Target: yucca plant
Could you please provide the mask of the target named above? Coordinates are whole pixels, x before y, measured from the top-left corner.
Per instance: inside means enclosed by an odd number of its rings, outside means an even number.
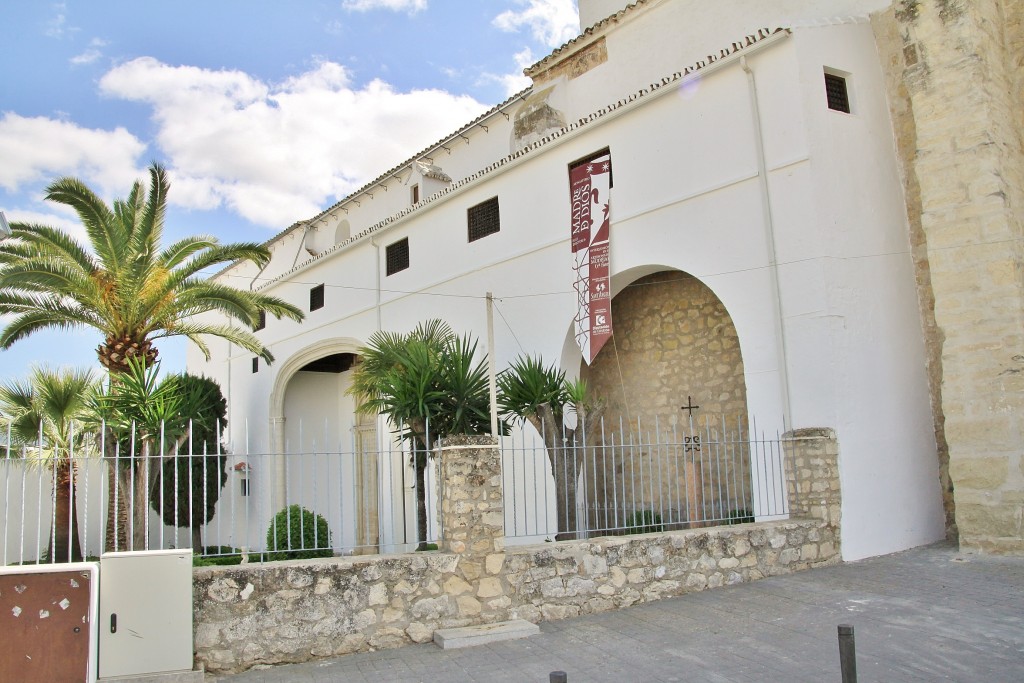
[[[437,438],[458,434],[487,434],[490,428],[489,398],[485,360],[477,359],[477,343],[469,336],[458,337],[444,321],[433,319],[420,324],[408,334],[381,331],[374,334],[367,345],[358,351],[359,358],[350,392],[359,398],[359,411],[386,415],[396,429],[402,429],[401,436],[411,438],[417,483],[417,524],[421,549],[425,547],[427,532],[425,476],[428,455]]]
[[[590,432],[601,416],[603,405],[591,396],[583,379],[567,382],[564,372],[551,365],[546,367],[540,358],[535,356],[520,356],[497,377],[499,393],[498,402],[501,415],[511,421],[526,421],[533,425],[543,438],[555,484],[558,526],[557,540],[575,539],[577,535],[576,495],[577,479],[582,470],[584,451],[576,442],[576,436]],[[574,412],[576,417],[575,428],[566,425],[567,411]]]
[[[45,367],[34,367],[27,379],[10,381],[0,385],[0,411],[9,423],[12,445],[36,446],[38,455],[37,464],[52,468],[54,513],[51,525],[48,559],[53,562],[80,562],[83,558],[78,530],[77,508],[73,492],[77,470],[71,457],[89,453],[83,426],[91,414],[91,398],[99,388],[99,380],[88,370],[65,369],[55,370]]]
[[[185,447],[191,435],[204,439],[215,432],[217,423],[227,410],[218,386],[211,381],[188,375],[172,375],[159,380],[159,362],[148,368],[140,357],[127,362],[127,370],[94,399],[94,412],[103,420],[120,453],[126,453],[127,457],[118,458],[117,480],[122,497],[130,491],[132,519],[129,527],[132,536],[129,549],[145,548],[145,530],[150,502],[167,519],[175,520],[176,510],[161,505],[157,495],[162,471],[178,482],[171,483],[164,500],[166,506],[173,506],[174,497],[189,499],[189,480],[175,475],[174,468],[179,467],[178,460],[186,461],[181,473],[189,478],[188,468],[193,466],[185,456],[178,458],[177,454]],[[213,512],[196,501],[189,518],[188,513],[179,519],[181,526],[205,522]],[[207,482],[218,494],[226,478],[223,469],[224,458],[215,456],[212,464],[217,474]],[[118,538],[116,548],[129,545]],[[201,494],[209,497],[211,489]]]

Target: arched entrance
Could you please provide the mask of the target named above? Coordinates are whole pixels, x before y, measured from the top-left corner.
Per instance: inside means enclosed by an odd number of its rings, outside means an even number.
[[[351,548],[356,554],[377,552],[379,547],[379,493],[377,423],[375,416],[357,412],[356,398],[348,393],[358,361],[355,343],[335,340],[322,343],[295,356],[282,368],[271,399],[272,408],[278,411],[274,422],[276,447],[281,454],[276,473],[278,487],[277,506],[300,501],[326,518],[331,530],[333,547]]]
[[[665,270],[635,279],[612,299],[614,334],[588,368],[584,363],[580,371],[594,395],[604,400],[604,434],[600,437],[601,447],[586,482],[589,528],[635,527],[656,519],[669,528],[746,517],[751,509],[749,452],[741,444],[747,432],[747,402],[743,362],[737,332],[729,313],[714,292],[697,278],[680,271]]]

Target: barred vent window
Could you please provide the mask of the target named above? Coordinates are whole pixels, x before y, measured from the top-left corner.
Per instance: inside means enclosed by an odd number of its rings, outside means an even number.
[[[829,109],[850,114],[851,110],[846,78],[834,74],[826,73],[824,74],[828,106]]]
[[[253,331],[258,331],[264,329],[266,325],[266,312],[261,310],[259,313],[258,321]]]
[[[409,248],[408,237],[386,246],[386,274],[389,276],[406,269],[409,268]]]
[[[323,307],[325,302],[325,297],[324,284],[318,285],[310,289],[309,310],[312,311],[317,310]]]
[[[471,242],[482,238],[500,231],[500,217],[498,196],[469,208],[467,212],[468,222],[468,241]]]
[[[252,360],[252,373],[258,373],[259,369],[259,358],[257,357],[253,357]]]
[[[412,204],[417,204],[420,200],[420,189],[418,184],[414,184],[411,188],[411,200]]]

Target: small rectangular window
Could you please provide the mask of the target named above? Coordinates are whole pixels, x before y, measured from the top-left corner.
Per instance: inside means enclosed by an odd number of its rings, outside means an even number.
[[[420,189],[418,184],[411,185],[411,203],[414,204],[418,203],[420,200]]]
[[[259,357],[253,357],[252,360],[252,373],[258,373],[259,369]]]
[[[310,289],[309,308],[310,311],[318,310],[324,306],[325,298],[324,285],[320,284]]]
[[[482,238],[500,231],[500,214],[498,196],[467,209],[468,233],[468,241],[471,242]]]
[[[409,248],[408,237],[386,246],[386,274],[389,276],[406,269],[409,267]]]
[[[264,329],[266,325],[266,311],[260,310],[258,320],[256,326],[254,327],[254,331],[258,331]]]
[[[826,72],[824,75],[828,107],[829,109],[846,113],[851,113],[850,102],[846,78],[840,75]]]

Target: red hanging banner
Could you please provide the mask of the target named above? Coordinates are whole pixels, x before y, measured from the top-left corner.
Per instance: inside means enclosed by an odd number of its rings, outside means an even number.
[[[609,231],[611,172],[610,153],[570,168],[571,220],[571,245],[573,256],[574,286],[577,296],[577,311],[575,317],[575,337],[586,362],[590,364],[612,334],[609,271]]]

